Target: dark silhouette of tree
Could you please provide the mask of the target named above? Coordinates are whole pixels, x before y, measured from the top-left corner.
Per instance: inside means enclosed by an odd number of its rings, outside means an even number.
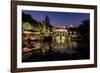
[[[90,35],[89,36],[90,31],[90,23],[89,19],[85,19],[87,20],[82,21],[78,28],[78,32],[80,33],[81,38],[85,41],[89,41],[90,37],[89,39]]]
[[[50,20],[48,16],[45,17],[45,22],[47,25],[50,24]]]
[[[48,15],[46,15],[45,20],[46,26],[47,24],[47,30],[49,28],[50,31],[52,31],[52,25],[50,23],[50,19]]]
[[[31,25],[39,23],[36,21],[38,20],[33,19],[31,16],[31,15],[23,13],[22,14],[22,22],[29,22]]]

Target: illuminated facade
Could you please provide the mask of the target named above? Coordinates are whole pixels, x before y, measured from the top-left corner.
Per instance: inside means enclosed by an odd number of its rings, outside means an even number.
[[[31,40],[32,40],[40,39],[39,35],[40,37],[40,32],[36,31],[35,31],[31,29],[32,30],[29,30],[23,31],[23,35],[26,39],[27,41],[27,38],[31,38]]]
[[[58,42],[58,43],[62,42],[63,43],[67,40],[69,40],[77,38],[77,32],[75,28],[73,27],[66,28],[65,26],[56,26],[58,27],[54,27],[52,30],[52,32],[53,40]]]
[[[77,38],[78,34],[75,27],[71,27],[67,28],[66,26],[55,26],[57,27],[53,27],[52,30],[51,35],[48,36],[52,36],[52,41],[55,42],[59,43],[63,43],[69,40],[72,40]],[[33,40],[39,39],[38,40],[43,38],[41,37],[45,35],[43,35],[38,31],[36,31],[32,29],[31,30],[27,30],[23,32],[23,36],[24,35],[27,37],[31,37],[32,41]]]

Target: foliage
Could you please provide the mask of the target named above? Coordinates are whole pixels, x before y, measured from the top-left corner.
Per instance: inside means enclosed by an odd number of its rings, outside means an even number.
[[[90,23],[89,19],[87,19],[83,21],[82,22],[78,28],[78,32],[79,32],[82,39],[86,41],[88,41],[90,36],[89,34],[90,32]]]
[[[28,15],[23,13],[22,16],[23,25],[23,29],[29,29],[30,27],[30,29],[34,28],[35,30],[40,32],[41,34],[45,36],[49,36],[51,31],[52,27],[50,24],[50,20],[48,16],[45,16],[45,18],[42,22],[38,21],[31,17],[31,15]],[[26,23],[27,22],[29,23]]]
[[[32,25],[28,22],[23,22],[22,26],[23,30],[27,30],[32,29]]]

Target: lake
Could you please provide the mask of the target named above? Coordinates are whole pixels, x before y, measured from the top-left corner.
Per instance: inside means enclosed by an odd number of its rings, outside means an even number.
[[[28,52],[22,53],[22,62],[33,62],[48,61],[54,61],[69,60],[78,60],[89,59],[90,57],[90,49],[89,44],[88,42],[84,42],[80,40],[68,40],[65,42],[64,42],[60,40],[61,41],[55,42],[56,41],[51,42],[43,41],[45,42],[33,41],[31,42],[33,47],[31,49],[33,50]]]

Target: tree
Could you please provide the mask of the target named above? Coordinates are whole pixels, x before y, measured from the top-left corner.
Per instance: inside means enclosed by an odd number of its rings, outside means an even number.
[[[24,30],[27,30],[32,29],[32,25],[28,22],[23,22],[22,27],[24,32]]]
[[[48,16],[46,16],[44,21],[42,22],[42,26],[43,30],[41,31],[44,36],[49,36],[51,31],[50,28],[51,30],[50,20]]]
[[[48,16],[47,17],[46,15],[45,20],[46,25],[49,25],[50,24],[50,20]]]
[[[90,32],[90,23],[89,19],[85,19],[87,20],[82,21],[78,28],[78,32],[80,33],[82,39],[86,41],[88,41],[90,36],[89,34]]]
[[[46,15],[43,21],[43,22],[38,21],[36,20],[32,17],[31,16],[31,15],[23,13],[22,12],[22,18],[23,28],[24,30],[27,29],[31,28],[29,29],[33,28],[37,31],[38,31],[45,36],[49,36],[51,31],[52,31],[52,26],[50,24],[50,20],[48,15]]]

